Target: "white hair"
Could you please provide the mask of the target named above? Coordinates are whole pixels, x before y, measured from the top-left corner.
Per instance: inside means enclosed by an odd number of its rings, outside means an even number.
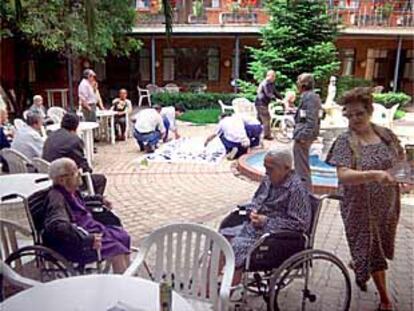
[[[266,153],[266,157],[270,157],[271,159],[276,161],[289,168],[292,168],[293,163],[293,159],[291,150],[286,148],[280,148],[276,149],[272,149]]]
[[[76,166],[76,164],[72,159],[65,157],[64,158],[60,158],[55,160],[50,164],[49,170],[49,174],[50,180],[51,178],[54,183],[56,183],[58,178],[68,173],[68,172],[72,166]]]
[[[33,98],[33,102],[36,102],[38,100],[43,100],[42,96],[40,95],[35,95]]]

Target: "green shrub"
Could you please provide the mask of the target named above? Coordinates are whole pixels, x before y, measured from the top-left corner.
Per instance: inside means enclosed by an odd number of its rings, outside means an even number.
[[[394,116],[394,119],[400,119],[404,117],[406,113],[406,112],[401,110],[397,110]]]
[[[377,93],[373,94],[373,98],[375,103],[381,104],[385,106],[386,108],[390,108],[396,104],[400,104],[399,108],[403,107],[404,106],[411,101],[411,96],[408,95],[404,93],[399,93],[389,92],[387,93]]]
[[[240,94],[212,93],[190,93],[184,92],[182,93],[158,93],[151,95],[151,100],[153,104],[157,104],[163,106],[181,105],[190,110],[202,109],[213,108],[220,108],[218,100],[222,100],[225,104],[229,105],[234,98],[240,97]]]
[[[337,100],[342,96],[344,92],[348,91],[356,87],[371,87],[373,86],[373,82],[369,80],[358,78],[351,76],[346,76],[342,77],[339,77],[337,81],[337,87],[336,100]],[[326,85],[323,92],[322,98],[326,98],[326,92],[328,85]]]

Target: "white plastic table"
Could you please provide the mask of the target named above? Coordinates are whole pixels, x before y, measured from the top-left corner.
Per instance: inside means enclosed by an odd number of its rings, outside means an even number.
[[[85,155],[90,166],[92,167],[92,164],[94,152],[93,153],[94,147],[94,139],[93,130],[99,127],[99,124],[96,122],[80,122],[78,128],[78,132],[82,138],[84,142],[85,146]],[[48,126],[47,125],[47,130],[54,131],[59,129],[60,128],[60,124],[53,124]]]
[[[112,144],[115,144],[115,115],[117,114],[115,111],[111,110],[97,110],[96,112],[96,116],[101,119],[103,119],[103,122],[107,122],[108,118],[110,121],[110,140]]]
[[[43,181],[44,178],[48,178],[48,174],[27,173],[22,174],[16,174],[0,175],[0,197],[10,194],[14,194],[16,193],[27,197],[36,192],[51,186],[52,182],[48,179]],[[40,182],[36,182],[37,180],[41,180]]]
[[[141,278],[118,275],[102,275],[95,275],[79,276],[61,279],[39,285],[26,290],[4,301],[0,306],[0,310],[15,311],[29,310],[34,311],[107,311],[119,302],[125,306],[130,307],[126,310],[137,311],[159,311],[159,284]],[[193,309],[187,301],[173,291],[172,311],[192,311]]]

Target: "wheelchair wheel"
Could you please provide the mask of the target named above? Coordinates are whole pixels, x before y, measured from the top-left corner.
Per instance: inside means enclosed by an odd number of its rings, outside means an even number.
[[[326,310],[349,310],[351,298],[351,284],[349,275],[346,267],[337,257],[330,253],[320,250],[306,250],[294,255],[284,262],[273,274],[270,284],[271,291],[269,305],[269,310],[315,310],[319,311]]]
[[[72,276],[77,274],[73,268],[72,264],[59,254],[52,250],[43,246],[37,245],[32,246],[27,246],[19,249],[15,252],[11,254],[6,258],[5,263],[9,265],[10,267],[21,275],[41,282],[48,282],[53,280]]]

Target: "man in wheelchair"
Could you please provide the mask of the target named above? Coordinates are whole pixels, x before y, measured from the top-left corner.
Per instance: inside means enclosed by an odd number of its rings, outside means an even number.
[[[266,171],[266,175],[255,193],[251,202],[238,208],[239,221],[234,222],[234,216],[232,224],[231,218],[226,219],[222,222],[220,232],[231,240],[235,255],[236,269],[235,275],[233,283],[236,284],[240,283],[242,275],[249,252],[256,242],[263,234],[281,231],[305,232],[309,229],[312,219],[311,193],[306,188],[301,180],[292,169],[292,156],[290,151],[286,149],[281,149],[268,152],[265,157],[264,164]],[[286,258],[286,248],[292,247],[291,243],[295,243],[295,241],[288,239],[278,241],[271,253],[273,262],[280,262]],[[276,257],[285,257],[278,261]],[[241,210],[245,216],[240,216]]]
[[[77,191],[80,184],[80,176],[76,163],[72,160],[68,158],[61,158],[52,162],[50,166],[49,173],[50,177],[53,181],[53,185],[48,192],[44,205],[45,212],[43,238],[44,244],[61,254],[68,260],[82,264],[90,263],[102,259],[109,260],[112,265],[114,273],[122,273],[129,266],[130,241],[130,237],[126,231],[120,226],[116,224],[105,225],[95,220],[90,210],[86,207],[85,203]]]

